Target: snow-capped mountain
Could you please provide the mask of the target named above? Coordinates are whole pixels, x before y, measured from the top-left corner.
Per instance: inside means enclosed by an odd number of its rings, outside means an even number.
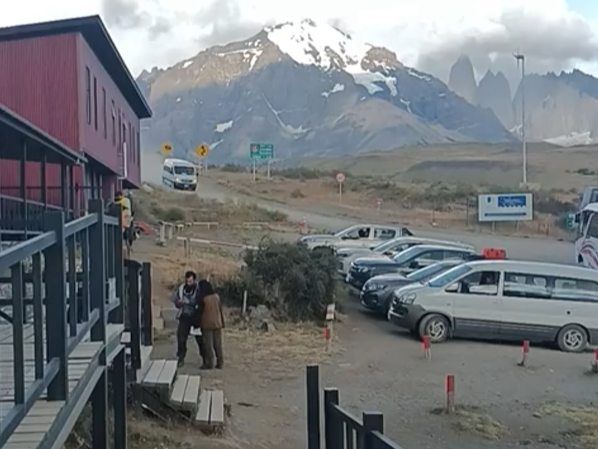
[[[362,151],[391,149],[406,145],[463,141],[507,141],[513,139],[490,110],[475,107],[448,89],[446,85],[431,76],[404,66],[390,50],[356,41],[337,28],[309,20],[269,26],[248,40],[210,48],[165,70],[155,68],[139,75],[138,82],[154,109],[155,117],[144,126],[145,148],[153,148],[165,141],[171,142],[180,155],[203,141],[211,145],[213,161],[246,161],[250,142],[274,143],[277,158],[285,158],[306,155],[339,155]]]

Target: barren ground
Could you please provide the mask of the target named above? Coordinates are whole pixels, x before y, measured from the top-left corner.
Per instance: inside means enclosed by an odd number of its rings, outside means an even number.
[[[454,341],[432,347],[432,361],[427,361],[422,357],[421,344],[384,321],[361,312],[356,298],[348,295],[344,303],[345,314],[335,328],[335,340],[331,354],[326,354],[322,329],[309,325],[276,324],[276,330],[269,332],[243,329],[231,324],[225,331],[225,369],[202,373],[203,385],[223,387],[232,412],[226,433],[219,437],[207,437],[193,430],[174,425],[167,429],[144,419],[132,423],[134,449],[147,447],[220,449],[225,447],[242,448],[305,448],[305,365],[319,362],[322,369],[322,385],[340,388],[342,404],[357,416],[364,410],[381,410],[384,414],[387,433],[405,449],[449,448],[478,449],[503,449],[525,446],[532,448],[598,448],[597,377],[588,374],[592,354],[570,355],[548,348],[532,347],[527,368],[517,367],[521,349],[516,345],[463,341]],[[151,238],[145,238],[135,248],[135,258],[154,260],[153,281],[156,302],[164,305],[169,286],[187,267],[217,275],[235,268],[239,255],[197,248],[189,259],[182,256],[181,247],[173,244],[164,248],[157,247]],[[439,413],[444,403],[444,378],[449,372],[456,376],[457,415],[449,416]],[[166,329],[157,340],[153,356],[157,358],[174,358],[175,342],[171,330]],[[185,372],[197,372],[199,368],[198,356],[191,341]],[[240,237],[221,231],[221,239],[259,240],[259,235]],[[295,238],[291,233],[275,234]]]

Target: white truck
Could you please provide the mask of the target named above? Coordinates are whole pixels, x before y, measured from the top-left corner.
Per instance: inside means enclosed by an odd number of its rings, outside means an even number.
[[[307,235],[300,238],[299,242],[312,249],[327,247],[335,250],[339,245],[344,246],[349,242],[356,247],[373,248],[386,241],[404,236],[410,236],[413,234],[406,228],[401,226],[360,224],[342,230],[334,234],[323,234]]]

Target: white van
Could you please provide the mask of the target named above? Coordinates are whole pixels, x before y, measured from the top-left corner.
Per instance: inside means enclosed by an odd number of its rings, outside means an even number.
[[[195,191],[197,187],[197,173],[195,165],[188,161],[181,159],[168,158],[164,160],[162,174],[162,181],[165,186],[170,187],[176,190],[190,190]]]
[[[428,334],[431,342],[440,343],[451,337],[478,338],[556,343],[561,350],[568,352],[582,352],[590,344],[598,344],[598,274],[593,270],[581,267],[545,263],[499,260],[468,261],[431,279],[423,286],[419,285],[409,286],[396,290],[388,314],[388,319],[399,326],[407,329],[419,337]]]

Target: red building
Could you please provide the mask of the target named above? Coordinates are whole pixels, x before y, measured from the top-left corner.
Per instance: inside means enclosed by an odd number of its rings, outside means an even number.
[[[2,157],[3,150],[0,146],[0,195],[18,197],[17,191],[26,192],[26,200],[72,209],[75,214],[81,211],[89,198],[111,198],[115,191],[122,188],[136,188],[140,183],[140,120],[151,116],[151,110],[116,48],[99,16],[87,17],[11,27],[0,28],[0,104],[17,114],[67,147],[85,156],[86,162],[72,168],[43,161],[28,161],[24,150],[21,162]]]

